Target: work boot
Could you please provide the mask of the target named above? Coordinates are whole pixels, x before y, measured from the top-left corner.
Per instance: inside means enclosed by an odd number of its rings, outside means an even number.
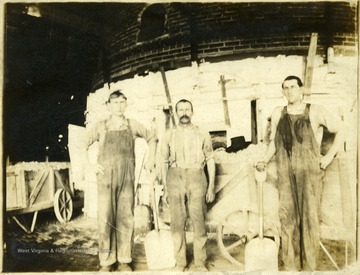
[[[196,265],[195,267],[195,271],[198,272],[208,272],[208,270],[206,266],[204,265]]]
[[[109,272],[113,271],[113,266],[111,265],[107,266],[100,266],[100,267],[99,271],[102,272]]]
[[[128,263],[118,263],[118,265],[116,271],[125,272],[131,272],[133,271],[131,267]]]
[[[175,265],[172,269],[171,267],[171,271],[182,272],[184,272],[185,268],[185,266],[177,265]]]

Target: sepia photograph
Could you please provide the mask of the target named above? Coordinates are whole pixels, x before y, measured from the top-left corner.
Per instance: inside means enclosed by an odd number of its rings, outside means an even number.
[[[359,195],[359,11],[359,0],[318,0],[152,1],[122,1],[6,0],[0,3],[1,23],[1,73],[2,200],[0,271],[5,273],[108,272],[167,274],[265,274],[314,272],[340,274],[356,274],[360,272]]]

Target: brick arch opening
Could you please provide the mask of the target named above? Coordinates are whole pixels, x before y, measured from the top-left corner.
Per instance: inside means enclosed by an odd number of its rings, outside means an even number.
[[[146,8],[143,12],[141,16],[140,24],[140,28],[138,36],[138,42],[141,42],[151,40],[161,36],[165,34],[166,30],[166,7],[162,4],[152,4]]]

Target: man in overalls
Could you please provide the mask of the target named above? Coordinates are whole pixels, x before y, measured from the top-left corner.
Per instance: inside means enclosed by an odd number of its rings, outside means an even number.
[[[96,141],[99,141],[99,153],[97,165],[91,167],[97,173],[98,195],[98,209],[97,213],[99,234],[99,256],[101,271],[111,271],[117,268],[117,271],[132,271],[130,264],[132,261],[132,254],[134,223],[134,177],[135,163],[134,142],[135,138],[140,137],[145,139],[149,145],[149,160],[146,165],[146,169],[152,169],[155,164],[155,155],[157,143],[157,138],[154,131],[149,131],[142,125],[134,120],[125,118],[124,114],[127,104],[127,99],[124,94],[119,91],[116,91],[110,94],[107,105],[111,115],[109,119],[100,122],[88,132],[88,136],[87,147]]]
[[[186,249],[185,228],[187,216],[187,209],[194,228],[194,257],[195,267],[197,271],[207,271],[205,263],[207,257],[205,246],[207,239],[207,235],[205,226],[206,204],[212,202],[215,196],[214,186],[215,170],[215,165],[211,140],[209,133],[192,124],[191,119],[193,112],[193,107],[191,102],[183,99],[178,102],[175,108],[179,123],[176,127],[167,131],[163,140],[161,149],[162,167],[162,177],[164,185],[164,200],[170,204],[171,222],[171,228],[174,246],[176,262],[175,270],[179,271],[183,271],[187,265],[186,256]],[[209,185],[203,170],[206,163],[209,179]]]
[[[265,169],[266,165],[275,154],[278,177],[279,205],[279,214],[282,228],[281,241],[282,258],[285,270],[315,270],[317,265],[317,258],[319,250],[320,234],[320,219],[323,170],[329,165],[345,141],[344,125],[340,119],[334,117],[321,106],[313,104],[306,104],[303,100],[304,89],[301,80],[295,76],[288,76],[282,84],[282,93],[287,99],[288,105],[284,107],[277,107],[274,111],[271,118],[271,126],[270,143],[266,154],[257,164],[257,169],[261,170]],[[324,156],[320,155],[320,149],[324,126],[331,132],[336,134],[333,144]]]

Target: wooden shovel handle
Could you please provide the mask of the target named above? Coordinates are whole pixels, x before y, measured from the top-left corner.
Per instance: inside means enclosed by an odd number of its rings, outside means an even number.
[[[159,232],[159,228],[158,213],[158,201],[156,197],[157,195],[157,191],[155,189],[157,188],[154,183],[158,180],[157,179],[150,181],[152,182],[151,186],[152,192],[153,203],[154,207],[153,211],[154,223],[155,229],[158,233]]]
[[[267,174],[266,171],[267,170],[261,171],[257,171],[259,170],[255,169],[254,173],[256,181],[257,181],[258,185],[258,195],[259,201],[258,199],[259,207],[259,238],[262,239],[263,239],[264,231],[264,219],[263,192],[263,184],[266,179]]]

